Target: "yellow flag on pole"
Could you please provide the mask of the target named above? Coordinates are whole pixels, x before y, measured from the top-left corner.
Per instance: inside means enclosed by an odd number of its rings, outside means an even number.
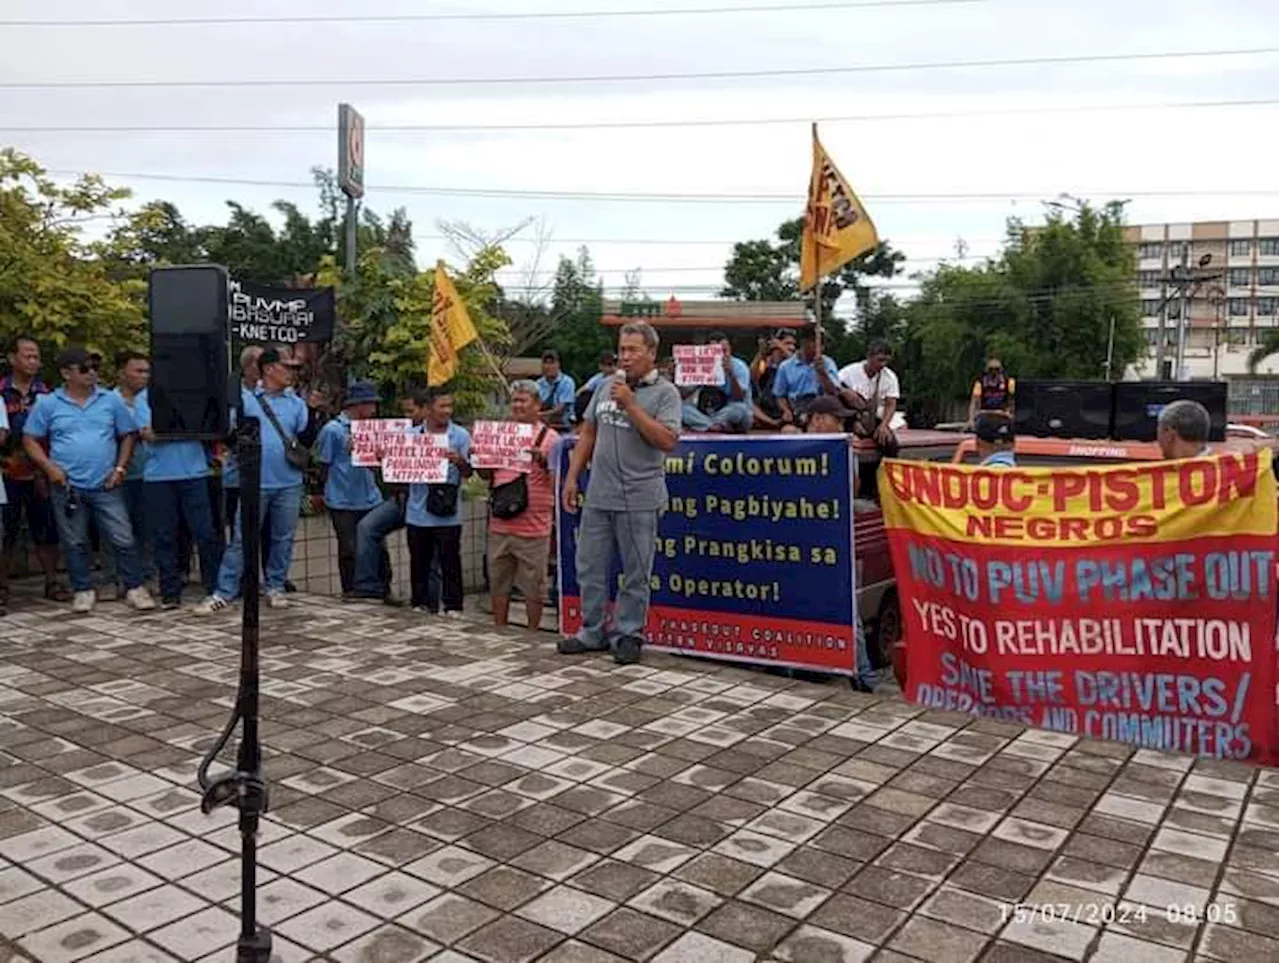
[[[479,337],[462,300],[445,270],[443,261],[438,261],[435,270],[430,332],[428,371],[428,386],[435,387],[446,384],[456,376],[459,352],[465,346]]]
[[[801,247],[801,290],[809,290],[821,279],[860,255],[875,248],[880,243],[875,227],[857,196],[819,141],[817,127],[814,123],[812,130],[812,149],[813,163]]]

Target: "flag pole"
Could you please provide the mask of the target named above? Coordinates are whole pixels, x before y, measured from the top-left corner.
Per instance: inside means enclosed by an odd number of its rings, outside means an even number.
[[[507,394],[510,395],[511,391],[510,384],[496,359],[488,349],[482,338],[477,338],[475,342],[480,348],[486,359],[501,382]]]
[[[822,300],[823,280],[822,275],[817,275],[813,289],[814,303],[815,341],[818,355],[821,356],[823,348],[823,307]],[[814,202],[814,187],[811,176],[805,214],[806,220],[812,217],[812,209]],[[813,122],[811,128],[812,139],[816,142],[817,138],[817,122]]]

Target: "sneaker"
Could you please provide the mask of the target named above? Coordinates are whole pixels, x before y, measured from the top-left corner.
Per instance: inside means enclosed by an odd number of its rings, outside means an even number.
[[[417,614],[424,615],[432,615],[436,614],[425,605],[412,606],[412,611]]]
[[[58,602],[64,602],[73,601],[73,593],[65,586],[55,581],[51,581],[45,583],[44,592],[44,597],[48,600]]]
[[[557,643],[557,653],[565,655],[574,655],[607,650],[608,644],[603,642],[592,645],[575,636],[561,638]]]
[[[460,620],[465,618],[464,613],[460,610],[446,610],[443,614],[444,617],[453,620]]]
[[[850,679],[850,685],[853,690],[860,693],[869,694],[874,694],[876,685],[855,677]]]
[[[168,597],[161,600],[160,607],[164,610],[175,610],[180,608],[181,604],[181,599],[176,597]]]
[[[84,591],[76,591],[72,600],[72,611],[76,613],[86,614],[92,611],[96,603],[97,599],[96,592],[92,589]]]
[[[193,610],[194,614],[199,615],[207,615],[217,613],[227,608],[230,602],[216,595],[210,595],[196,606]]]
[[[619,638],[613,649],[613,661],[619,665],[632,665],[640,662],[642,648],[640,639],[635,636],[624,636]]]
[[[292,581],[287,580],[284,584],[284,592],[291,594],[297,593],[298,590],[296,586]]]
[[[156,609],[156,603],[148,591],[145,586],[140,585],[128,591],[127,590],[125,597],[128,604],[137,611],[148,611]]]
[[[269,592],[266,596],[267,604],[272,608],[277,609],[290,607],[290,603],[283,592]]]

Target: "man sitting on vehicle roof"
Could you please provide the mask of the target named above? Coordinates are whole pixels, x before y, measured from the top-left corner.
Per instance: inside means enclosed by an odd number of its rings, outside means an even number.
[[[721,381],[719,386],[705,384],[682,402],[682,428],[696,432],[714,432],[745,433],[750,430],[753,420],[752,389],[749,368],[745,361],[733,356],[730,341],[727,335],[717,332],[710,336],[707,344],[720,345],[723,351]]]
[[[1014,449],[1014,431],[1012,421],[1006,413],[995,411],[980,412],[974,420],[975,444],[981,467],[992,468],[1002,468],[1017,467]]]
[[[780,329],[770,338],[759,340],[757,352],[750,365],[754,398],[754,423],[756,427],[776,431],[782,427],[782,411],[774,391],[774,382],[780,365],[795,354],[796,348],[796,332],[786,329]]]
[[[773,391],[782,413],[781,422],[786,426],[802,424],[809,404],[820,395],[837,395],[839,372],[834,362],[822,353],[815,328],[808,328],[800,336],[800,351],[779,365],[773,385]]]

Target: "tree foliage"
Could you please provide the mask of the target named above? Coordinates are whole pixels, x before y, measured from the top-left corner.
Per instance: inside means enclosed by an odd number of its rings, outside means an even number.
[[[587,248],[581,247],[574,258],[561,257],[558,264],[548,309],[553,319],[550,335],[538,346],[540,350],[553,349],[560,353],[563,369],[579,376],[595,373],[601,352],[614,346],[615,333],[599,323],[603,313],[603,290]]]
[[[0,335],[6,343],[19,334],[29,334],[47,348],[58,349],[69,343],[81,343],[108,356],[120,348],[146,345],[141,296],[146,286],[135,279],[115,280],[108,270],[117,253],[110,243],[89,243],[81,235],[83,224],[112,217],[118,204],[130,196],[127,190],[109,187],[97,175],[84,175],[68,188],[57,185],[38,164],[10,149],[0,150]]]
[[[1018,219],[1008,221],[1005,248],[999,256],[974,267],[945,264],[921,278],[921,295],[908,309],[905,354],[899,365],[906,370],[904,393],[934,410],[964,397],[988,355],[997,355],[1015,377],[1100,380],[1105,374],[1110,326],[1115,319],[1113,371],[1120,372],[1139,358],[1143,345],[1134,279],[1134,254],[1123,233],[1123,205],[1112,203],[1098,209],[1084,204],[1070,217],[1060,211],[1050,215],[1045,226],[1030,229]]]
[[[874,277],[891,278],[900,272],[905,256],[884,240],[876,248],[853,260],[821,284],[822,311],[826,353],[842,360],[850,360],[864,348],[868,339],[864,330],[869,319],[874,328],[888,323],[885,318],[868,319],[867,315],[882,307],[892,312],[895,302],[872,290],[865,281]],[[721,296],[738,300],[765,301],[788,301],[800,298],[799,275],[803,216],[782,223],[776,231],[776,239],[756,239],[735,244],[731,258],[726,265]],[[854,295],[859,311],[859,322],[851,331],[843,318],[835,316],[835,305],[846,292]],[[816,299],[812,292],[804,295],[806,306],[812,313]]]

